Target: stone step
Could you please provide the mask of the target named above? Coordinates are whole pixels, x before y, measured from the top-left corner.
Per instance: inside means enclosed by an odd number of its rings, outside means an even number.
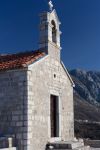
[[[91,148],[87,146],[82,146],[84,147],[79,147],[72,150],[91,150]]]
[[[63,150],[64,150],[71,149],[69,150],[73,149],[71,150],[75,149],[78,150],[76,148],[84,147],[84,142],[82,141],[77,141],[71,142],[73,141],[69,142],[58,142],[52,143],[48,143],[46,148],[48,149],[46,150],[50,149],[55,150],[60,150],[58,149]],[[84,150],[83,148],[82,150]],[[81,149],[80,148],[80,150],[81,150]]]
[[[93,150],[89,147],[83,146],[84,147],[80,147],[73,149],[72,150]],[[72,149],[46,149],[49,150],[70,150]]]

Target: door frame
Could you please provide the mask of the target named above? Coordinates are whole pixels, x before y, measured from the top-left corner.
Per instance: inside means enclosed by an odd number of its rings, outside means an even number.
[[[61,141],[61,101],[60,96],[58,92],[56,93],[57,92],[54,93],[53,91],[51,94],[50,92],[49,101],[49,111],[48,124],[48,132],[49,140],[50,142]],[[58,101],[59,105],[59,137],[51,137],[51,115],[50,117],[51,113],[50,111],[52,110],[50,109],[51,103],[51,95],[57,96],[58,98],[59,103]]]

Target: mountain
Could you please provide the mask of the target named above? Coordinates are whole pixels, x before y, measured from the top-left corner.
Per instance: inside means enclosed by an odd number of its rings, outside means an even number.
[[[82,70],[76,69],[78,70],[73,70],[70,72],[75,83],[76,84],[75,91],[78,92],[79,95],[84,99],[90,103],[94,104],[95,105],[100,105],[100,72],[91,71],[87,71],[87,72]]]
[[[75,84],[74,93],[74,103],[75,121],[75,133],[76,137],[87,138],[96,139],[100,139],[100,72],[92,71],[86,71],[78,69],[74,70],[71,70],[70,73]],[[92,134],[91,132],[92,130]]]
[[[92,71],[86,71],[78,69],[74,70],[71,70],[70,73],[75,84],[74,93],[74,97],[75,119],[87,120],[98,121],[99,123],[100,119],[100,72]]]
[[[100,108],[94,105],[89,102],[88,102],[79,95],[76,93],[74,93],[74,110],[75,120],[81,120],[86,121],[87,120],[91,122],[91,121],[94,122],[100,122]]]

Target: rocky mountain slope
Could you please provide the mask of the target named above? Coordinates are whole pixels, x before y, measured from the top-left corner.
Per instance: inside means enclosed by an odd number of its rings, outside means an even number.
[[[75,121],[75,133],[76,137],[87,138],[96,139],[100,139],[100,72],[90,71],[87,72],[82,70],[77,69],[75,70],[71,70],[70,73],[76,86],[75,85],[74,94],[74,103]]]
[[[87,120],[91,122],[91,121],[94,122],[100,122],[100,108],[96,106],[91,104],[77,94],[75,92],[74,94],[74,111],[75,115],[74,113],[75,117],[75,120],[83,120],[83,121]]]
[[[100,72],[90,71],[87,72],[82,70],[76,69],[78,70],[73,70],[70,72],[75,83],[76,84],[75,91],[78,92],[79,95],[83,98],[90,103],[94,104],[95,105],[100,105]]]
[[[91,120],[96,121],[100,121],[100,72],[90,71],[87,72],[82,70],[77,69],[75,70],[70,71],[70,73],[76,86],[75,87],[74,92],[74,96],[75,112],[75,119]]]

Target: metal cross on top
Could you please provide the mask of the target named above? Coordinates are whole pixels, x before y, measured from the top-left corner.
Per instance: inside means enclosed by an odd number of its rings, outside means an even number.
[[[49,0],[48,4],[49,6],[50,11],[54,10],[53,9],[53,4],[51,0]]]

